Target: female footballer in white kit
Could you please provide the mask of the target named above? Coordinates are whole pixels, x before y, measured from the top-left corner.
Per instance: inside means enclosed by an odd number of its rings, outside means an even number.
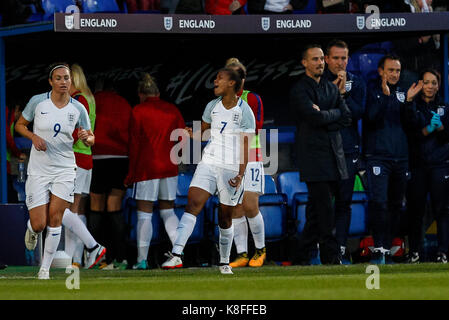
[[[188,239],[192,233],[196,222],[196,217],[201,211],[209,197],[218,191],[220,206],[218,221],[219,229],[220,273],[225,274],[232,274],[232,269],[229,265],[229,259],[233,238],[232,212],[237,204],[241,202],[243,191],[243,178],[248,160],[249,140],[255,131],[255,119],[252,111],[246,102],[237,96],[237,92],[240,90],[243,76],[233,69],[223,68],[218,73],[214,83],[214,93],[218,98],[208,103],[202,117],[201,133],[211,128],[211,140],[205,148],[201,161],[198,165],[188,191],[188,203],[185,211],[178,225],[176,238],[172,252],[167,254],[169,259],[161,266],[165,269],[172,269],[182,267],[181,254]],[[193,136],[191,128],[187,128],[189,134]]]
[[[43,231],[47,226],[47,233],[43,258],[38,276],[39,279],[49,279],[49,270],[60,240],[62,219],[64,211],[73,202],[76,171],[76,166],[73,148],[72,132],[79,127],[78,138],[90,147],[94,142],[94,136],[90,128],[90,121],[86,110],[83,105],[71,98],[69,91],[71,84],[70,68],[65,64],[56,64],[50,68],[49,77],[49,83],[52,88],[51,92],[34,96],[27,105],[16,125],[16,131],[32,141],[32,145],[28,169],[28,176],[25,187],[26,195],[26,204],[28,208],[30,217],[27,230],[36,233]],[[27,125],[34,120],[33,132],[29,131]]]

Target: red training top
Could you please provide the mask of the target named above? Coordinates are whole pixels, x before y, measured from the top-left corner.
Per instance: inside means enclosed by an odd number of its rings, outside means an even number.
[[[20,157],[21,153],[21,152],[17,147],[15,143],[14,139],[11,133],[11,125],[13,124],[14,120],[14,113],[9,114],[9,110],[7,106],[6,108],[6,125],[7,123],[6,132],[6,136],[7,150],[13,155],[18,158]],[[7,161],[7,174],[11,174],[11,168],[10,161]]]
[[[232,13],[229,9],[230,4],[234,1],[232,0],[206,0],[205,3],[205,10],[207,14],[216,15],[231,15]],[[242,10],[242,8],[247,2],[247,0],[238,0],[241,6],[241,8],[237,10]]]
[[[83,154],[83,153],[74,152],[77,166],[86,170],[90,170],[93,166],[92,155]],[[90,113],[89,106],[87,100],[82,96],[80,91],[77,91],[72,94],[73,99],[74,98],[83,105],[86,109],[88,114]],[[78,138],[78,128],[76,128],[73,133],[72,136],[74,140],[74,144],[77,142]]]
[[[129,185],[136,182],[178,176],[178,165],[173,163],[170,158],[170,152],[177,141],[170,141],[170,136],[174,129],[185,129],[185,122],[180,112],[175,105],[162,100],[158,97],[149,97],[142,103],[133,108],[132,113],[129,131],[129,170],[127,178],[125,180],[125,184]]]
[[[95,94],[96,107],[95,138],[95,143],[92,149],[92,155],[107,155],[128,156],[128,132],[129,122],[132,110],[130,104],[122,97],[115,92],[111,91],[102,91]]]

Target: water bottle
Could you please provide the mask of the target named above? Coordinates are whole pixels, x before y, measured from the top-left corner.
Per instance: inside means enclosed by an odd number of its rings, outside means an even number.
[[[24,161],[19,161],[18,164],[18,172],[17,181],[20,183],[25,183],[26,179],[25,165]]]

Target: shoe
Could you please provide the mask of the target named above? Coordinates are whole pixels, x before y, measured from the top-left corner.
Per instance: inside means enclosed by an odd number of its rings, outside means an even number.
[[[418,252],[409,252],[407,256],[407,263],[414,264],[416,264],[420,262],[420,258]]]
[[[233,274],[232,269],[233,268],[229,266],[231,265],[221,265],[223,266],[219,266],[220,273],[223,274]]]
[[[32,251],[33,250],[36,248],[37,243],[39,234],[31,231],[27,228],[25,236],[25,245],[27,249]]]
[[[134,265],[133,265],[132,269],[135,270],[146,270],[148,269],[148,265],[147,260],[143,260],[139,262]]]
[[[162,264],[162,268],[165,269],[170,269],[181,268],[183,267],[183,263],[181,258],[178,256],[174,255],[170,252],[169,252],[164,255],[169,258],[167,260],[167,261]]]
[[[447,258],[446,254],[442,252],[438,252],[437,255],[436,263],[437,261],[437,263],[441,263],[446,264],[447,262]]]
[[[256,249],[256,253],[255,254],[249,262],[249,266],[252,267],[260,267],[263,265],[266,258],[266,249],[265,247],[261,249]]]
[[[49,280],[50,278],[49,274],[49,270],[48,270],[41,268],[38,274],[38,279],[41,280]]]
[[[104,270],[114,270],[114,264],[113,262],[109,264],[105,263],[107,262],[102,262],[99,267],[99,269]]]
[[[388,250],[386,250],[383,248],[375,248],[370,261],[371,264],[382,265],[386,264],[385,263],[385,256],[388,252]]]
[[[98,247],[88,254],[88,257],[86,265],[86,269],[91,269],[97,264],[101,261],[106,252],[106,248],[100,245],[98,245]]]
[[[249,260],[248,256],[246,252],[244,252],[242,253],[237,255],[237,257],[233,262],[229,264],[230,267],[235,268],[242,267],[246,267],[248,264]]]
[[[126,270],[128,268],[128,264],[127,260],[124,260],[120,262],[114,261],[114,268],[118,269],[119,270]]]
[[[72,265],[72,266],[77,268],[80,269],[81,268],[81,264],[77,262],[73,262]]]

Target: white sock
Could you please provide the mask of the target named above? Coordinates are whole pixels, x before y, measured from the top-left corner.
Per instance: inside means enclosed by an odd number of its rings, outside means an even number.
[[[83,254],[84,250],[84,244],[79,237],[75,237],[75,249],[73,255],[73,262],[75,262],[81,264]],[[84,225],[85,227],[87,224],[86,215],[77,215]]]
[[[137,262],[144,261],[142,260],[147,260],[148,252],[150,245],[153,233],[152,217],[152,213],[149,213],[141,211],[137,211],[137,215],[138,219],[137,224],[137,239],[138,253]]]
[[[248,221],[250,229],[252,233],[256,249],[261,249],[265,247],[265,238],[264,221],[261,213],[260,212],[253,218],[248,218]]]
[[[196,223],[196,216],[191,214],[185,211],[178,225],[176,232],[176,239],[173,247],[172,252],[176,254],[181,255],[188,240],[192,233]]]
[[[232,224],[234,227],[234,241],[236,248],[237,253],[240,254],[244,252],[248,253],[248,226],[247,221],[245,216],[236,219],[232,219]]]
[[[231,227],[227,229],[223,229],[219,227],[219,244],[220,260],[220,264],[229,264],[229,259],[232,246],[232,242],[234,235],[234,227],[232,224]]]
[[[78,238],[69,228],[65,227],[64,226],[64,231],[65,235],[64,240],[64,250],[68,256],[70,256],[72,259],[76,248],[76,239]]]
[[[92,236],[88,230],[86,226],[78,216],[78,215],[73,213],[67,208],[64,212],[62,222],[63,226],[73,232],[75,236],[79,237],[86,247],[90,249],[96,246],[97,244],[96,240]]]
[[[47,233],[45,241],[44,252],[41,267],[41,269],[44,269],[49,270],[53,259],[57,250],[60,240],[62,227],[60,226],[58,227],[53,228],[51,227],[47,227]]]
[[[171,209],[164,209],[160,210],[160,215],[164,223],[165,229],[169,237],[172,244],[173,245],[174,245],[176,238],[176,230],[178,226],[179,222],[179,220],[175,213],[175,211],[172,207]]]

